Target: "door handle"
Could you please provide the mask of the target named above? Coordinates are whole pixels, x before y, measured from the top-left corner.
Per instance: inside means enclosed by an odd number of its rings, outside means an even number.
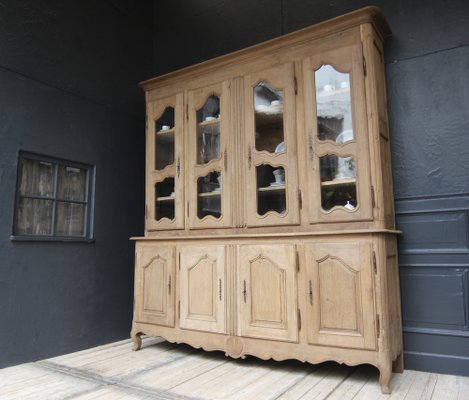
[[[313,281],[309,280],[309,302],[311,306],[313,303],[313,295],[312,282]]]
[[[246,281],[245,279],[243,282],[243,292],[242,290],[243,295],[244,303],[246,303],[247,297]]]

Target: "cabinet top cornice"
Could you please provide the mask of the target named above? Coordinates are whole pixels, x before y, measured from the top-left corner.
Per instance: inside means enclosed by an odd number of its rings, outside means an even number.
[[[278,37],[243,49],[196,64],[143,81],[139,85],[146,91],[150,90],[162,84],[168,84],[177,79],[188,78],[194,74],[199,74],[234,63],[240,63],[246,59],[262,55],[266,52],[275,51],[303,41],[310,41],[336,33],[364,24],[371,23],[382,40],[391,34],[391,30],[380,9],[375,6],[369,6],[360,9]]]

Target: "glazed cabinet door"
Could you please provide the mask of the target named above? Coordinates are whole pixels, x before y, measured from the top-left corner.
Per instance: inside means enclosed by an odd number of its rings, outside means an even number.
[[[296,258],[296,250],[294,245],[281,245],[239,245],[238,250],[238,276],[237,280],[238,302],[238,334],[242,336],[296,342],[298,338],[297,313]]]
[[[174,294],[175,272],[175,250],[173,246],[169,246],[141,245],[137,244],[135,278],[135,319],[137,322],[148,323],[173,327],[175,320],[175,298]]]
[[[375,340],[375,316],[373,296],[372,249],[370,242],[338,243],[325,243],[309,244],[305,246],[306,278],[304,292],[307,308],[307,333],[309,343],[314,344],[352,348],[374,349],[376,345]]]
[[[180,280],[179,284],[180,306],[180,328],[210,332],[225,333],[226,329],[226,313],[225,309],[226,299],[225,267],[226,263],[225,256],[225,246],[188,246],[180,247]]]
[[[228,81],[188,92],[188,145],[189,171],[188,176],[189,198],[188,196],[190,228],[205,228],[228,227],[232,224],[231,211],[232,213],[230,188],[233,184],[231,180],[230,167],[233,158],[231,153],[230,98],[230,83]]]
[[[372,219],[372,189],[370,181],[370,158],[369,151],[362,48],[360,44],[336,49],[316,55],[304,60],[303,69],[305,96],[305,112],[307,159],[309,219],[311,223],[355,221]]]
[[[149,102],[147,106],[147,120],[146,189],[146,230],[184,229],[184,196],[183,133],[183,93]]]
[[[290,63],[248,75],[244,76],[245,128],[245,154],[246,198],[247,226],[291,225],[299,223],[299,211],[296,146],[295,80],[293,63]]]

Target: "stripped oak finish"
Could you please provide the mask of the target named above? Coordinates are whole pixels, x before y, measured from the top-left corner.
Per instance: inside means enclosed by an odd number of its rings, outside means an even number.
[[[144,237],[136,238],[135,310],[131,334],[136,351],[141,347],[141,334],[149,335],[207,350],[221,350],[233,358],[256,357],[281,361],[291,359],[315,364],[331,360],[351,366],[370,363],[380,371],[379,384],[383,393],[390,393],[391,373],[403,371],[401,316],[391,175],[390,148],[383,60],[383,41],[391,31],[377,7],[368,7],[246,49],[143,82],[147,106],[147,147],[146,228]],[[174,135],[174,149],[160,135]]]

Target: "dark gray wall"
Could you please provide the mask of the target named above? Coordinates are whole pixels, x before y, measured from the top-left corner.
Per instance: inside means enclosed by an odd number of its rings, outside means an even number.
[[[149,0],[136,2],[121,0],[96,1],[46,0],[5,0],[0,3],[0,324],[0,367],[72,351],[128,337],[131,323],[133,271],[133,245],[128,238],[143,233],[144,185],[144,109],[143,94],[137,86],[138,81],[148,78],[151,68],[153,3]],[[95,243],[13,242],[8,239],[12,231],[18,150],[25,150],[96,165],[96,188],[94,219]]]
[[[380,6],[394,32],[385,47],[389,110],[393,151],[393,165],[398,226],[404,231],[400,243],[400,259],[406,368],[453,373],[469,374],[469,117],[469,33],[469,2],[465,0],[412,0],[348,1],[266,0],[208,1],[173,0],[155,3],[153,73],[160,74],[236,50],[371,4]]]

